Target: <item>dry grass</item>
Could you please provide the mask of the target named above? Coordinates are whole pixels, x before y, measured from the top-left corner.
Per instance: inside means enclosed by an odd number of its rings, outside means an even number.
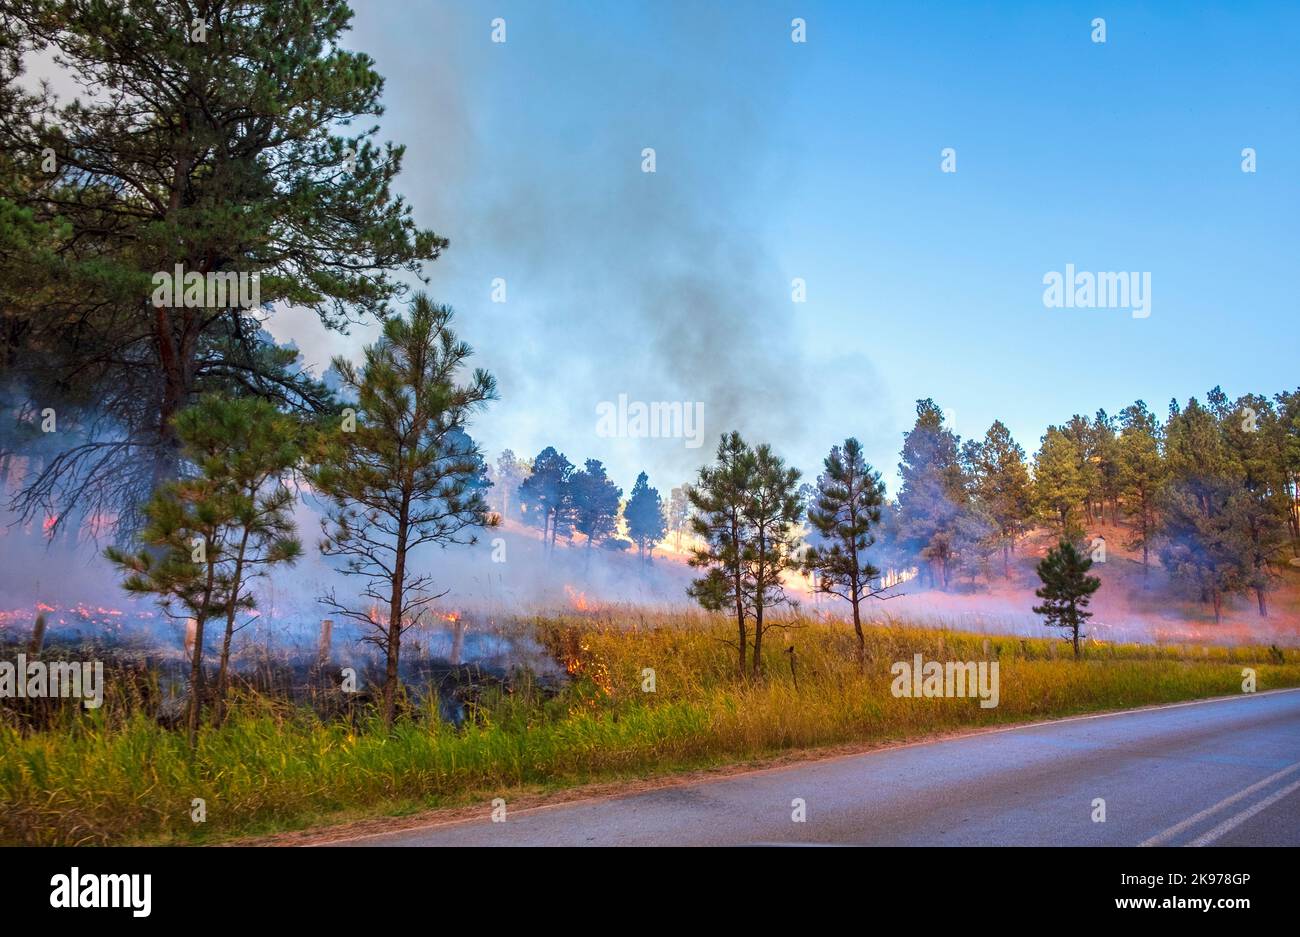
[[[0,841],[13,843],[200,842],[301,827],[331,819],[406,812],[501,796],[526,788],[555,788],[597,781],[660,774],[759,758],[794,749],[913,738],[952,730],[1241,692],[1242,667],[1257,669],[1260,689],[1300,685],[1300,654],[1263,647],[1089,646],[1086,659],[1075,663],[1060,642],[897,627],[869,628],[867,661],[859,669],[852,634],[842,626],[798,620],[768,638],[767,677],[756,684],[736,679],[730,624],[707,616],[628,611],[601,615],[534,618],[527,624],[574,677],[559,696],[545,697],[527,682],[478,706],[471,724],[459,730],[430,718],[403,721],[391,731],[327,722],[290,705],[254,698],[241,700],[235,719],[223,729],[203,731],[196,753],[187,751],[183,735],[161,728],[139,713],[125,719],[72,709],[62,731],[27,734],[0,728]],[[1001,699],[997,709],[981,709],[975,699],[906,699],[891,695],[889,665],[918,653],[928,660],[999,660]],[[190,821],[192,799],[206,800],[207,822]],[[796,647],[797,690],[784,648]],[[644,669],[654,669],[655,693],[643,691]]]

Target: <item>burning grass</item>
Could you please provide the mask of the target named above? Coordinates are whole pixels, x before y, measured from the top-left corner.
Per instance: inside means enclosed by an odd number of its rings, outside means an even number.
[[[789,750],[901,740],[967,728],[1241,692],[1242,667],[1255,668],[1261,689],[1300,685],[1300,654],[1295,649],[1089,644],[1085,661],[1073,662],[1059,642],[895,626],[868,628],[867,662],[859,670],[851,630],[833,623],[794,619],[768,646],[765,680],[753,684],[736,679],[730,622],[702,615],[607,611],[598,614],[540,617],[524,623],[571,679],[556,693],[522,679],[480,696],[459,728],[437,717],[434,698],[386,733],[377,723],[326,717],[295,703],[245,692],[225,728],[203,730],[191,755],[182,734],[159,725],[144,709],[109,705],[91,712],[69,706],[57,727],[33,732],[11,722],[0,728],[0,842],[19,843],[205,842],[305,826],[334,819],[409,812],[597,781],[635,778],[770,757]],[[892,696],[890,665],[919,653],[929,660],[999,660],[1000,706],[982,709],[974,699],[907,699]],[[206,822],[190,820],[195,797],[206,802]],[[654,670],[654,692],[646,692],[647,668]]]

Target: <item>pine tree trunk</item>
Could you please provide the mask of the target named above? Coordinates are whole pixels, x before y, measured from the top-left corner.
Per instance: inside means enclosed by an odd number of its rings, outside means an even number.
[[[224,633],[218,673],[216,698],[213,724],[219,727],[224,722],[226,701],[229,682],[229,667],[235,619],[237,612],[236,605],[242,582],[242,574],[249,535],[249,530],[245,528],[242,535],[229,595],[227,599],[225,633]]]
[[[730,533],[731,547],[735,554],[735,566],[732,572],[738,630],[739,646],[739,660],[738,675],[743,680],[746,675],[747,645],[748,641],[743,601],[742,584],[742,577],[739,562],[739,541],[738,518],[733,515],[730,520],[731,526]]]
[[[855,597],[852,603],[854,628],[858,643],[858,651],[857,655],[859,667],[864,667],[866,658],[865,645],[865,636],[861,625],[859,604],[861,600],[858,597],[858,587],[855,582],[853,593]]]
[[[191,749],[195,748],[201,707],[202,677],[202,656],[204,624],[201,618],[197,618],[195,628],[195,641],[191,656],[190,685],[190,696],[187,717],[188,744]]]
[[[196,616],[194,645],[191,658],[190,695],[187,723],[189,747],[195,749],[197,741],[197,735],[201,712],[202,692],[202,664],[204,637],[204,629],[215,583],[215,546],[205,539],[205,554],[207,561],[207,577],[203,601]]]
[[[158,435],[153,464],[153,489],[176,477],[180,459],[180,442],[173,423],[174,417],[189,399],[194,368],[195,347],[190,332],[191,313],[182,311],[180,333],[175,329],[168,307],[156,306],[154,335],[159,357],[159,370],[162,383],[160,396],[157,429]]]
[[[738,630],[739,652],[739,660],[738,675],[743,679],[746,674],[747,644],[748,639],[743,607],[743,602],[737,585],[736,612]]]
[[[404,493],[398,522],[390,604],[390,610],[386,648],[387,654],[383,700],[383,720],[386,728],[392,727],[396,714],[396,699],[398,687],[402,623],[401,619],[407,542],[409,530],[409,493]]]
[[[1265,588],[1261,586],[1256,588],[1258,607],[1260,617],[1268,617],[1266,593]]]
[[[752,677],[756,680],[762,676],[762,641],[764,630],[764,605],[766,582],[766,540],[762,527],[759,527],[757,554],[759,558],[754,584],[755,610],[755,623],[753,653],[751,664]]]
[[[401,578],[403,574],[404,557],[399,558],[395,567],[390,604],[390,615],[386,646],[387,655],[384,687],[383,692],[383,719],[385,727],[391,727],[395,717],[396,699],[398,679],[401,635]]]

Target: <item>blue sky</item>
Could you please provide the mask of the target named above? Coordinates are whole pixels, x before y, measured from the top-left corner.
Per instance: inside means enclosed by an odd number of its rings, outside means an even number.
[[[1300,238],[1300,4],[943,3],[494,3],[360,4],[349,46],[369,52],[387,81],[382,136],[409,146],[400,187],[420,220],[453,242],[428,271],[431,295],[457,308],[461,330],[501,381],[502,397],[473,429],[492,457],[505,446],[527,455],[554,443],[574,461],[600,457],[626,490],[642,467],[665,492],[706,461],[719,433],[734,427],[773,444],[811,477],[831,443],[856,434],[893,490],[899,449],[919,396],[952,410],[960,436],[980,435],[999,417],[1031,454],[1047,424],[1144,399],[1162,415],[1171,396],[1277,391],[1297,385],[1296,261]],[[632,399],[702,401],[707,442],[693,450],[679,440],[602,438],[595,433],[595,405],[626,392]],[[1151,272],[1151,317],[1136,320],[1124,309],[1045,309],[1042,277],[1069,264],[1080,270]],[[271,326],[319,365],[332,353],[354,354],[371,331],[329,337],[302,313],[282,311]],[[790,42],[790,20],[807,20],[807,43]],[[808,302],[790,302],[790,280],[805,278]],[[506,278],[507,303],[490,302],[492,278]],[[942,148],[957,150],[957,173],[940,172]],[[1241,172],[1242,148],[1256,148],[1258,172]],[[657,172],[641,173],[641,150],[656,148]],[[507,42],[491,43],[492,18],[505,18]],[[1092,18],[1106,18],[1106,43],[1091,42]]]

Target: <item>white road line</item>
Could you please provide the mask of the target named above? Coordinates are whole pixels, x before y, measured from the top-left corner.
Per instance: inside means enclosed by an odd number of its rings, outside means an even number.
[[[1216,813],[1267,786],[1300,769],[1300,761],[1236,793],[1201,811],[1139,844],[1140,847],[1161,845],[1169,839]]]
[[[1300,781],[1296,781],[1259,802],[1250,808],[1230,818],[1197,839],[1187,845],[1194,847],[1201,847],[1211,844],[1224,835],[1239,826],[1279,800],[1300,789]]]

